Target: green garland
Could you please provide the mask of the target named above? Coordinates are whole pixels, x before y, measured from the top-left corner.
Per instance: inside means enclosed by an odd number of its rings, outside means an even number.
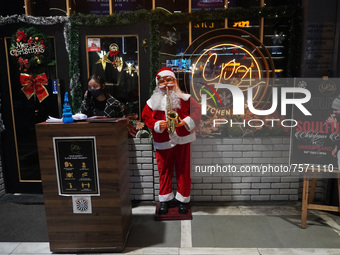
[[[263,7],[253,7],[243,8],[237,7],[212,11],[202,10],[194,11],[191,13],[174,13],[172,14],[160,9],[150,11],[144,10],[140,10],[131,12],[119,13],[106,16],[89,15],[81,14],[75,14],[70,17],[71,23],[71,27],[69,31],[70,59],[71,94],[72,98],[72,105],[74,110],[79,109],[81,104],[82,92],[81,86],[79,80],[80,72],[79,53],[80,55],[79,42],[79,26],[101,26],[124,25],[147,21],[150,25],[150,61],[151,65],[150,70],[150,76],[152,83],[150,87],[150,94],[155,86],[154,78],[160,66],[160,47],[161,43],[160,32],[160,25],[186,24],[191,21],[201,21],[199,22],[210,21],[223,20],[227,18],[231,20],[243,20],[254,19],[263,17],[267,19],[288,18],[293,26],[291,30],[290,37],[288,67],[288,75],[294,74],[292,70],[299,70],[299,62],[295,60],[300,54],[300,49],[296,47],[300,32],[302,27],[299,18],[301,10],[300,8],[293,6]]]
[[[80,51],[79,44],[80,46],[79,36],[80,38],[79,31],[79,26],[81,23],[76,19],[71,19],[70,21],[71,29],[69,29],[69,57],[70,67],[69,71],[70,81],[70,92],[72,99],[72,109],[75,114],[81,106],[82,98],[82,87],[80,81],[80,60],[79,62]]]

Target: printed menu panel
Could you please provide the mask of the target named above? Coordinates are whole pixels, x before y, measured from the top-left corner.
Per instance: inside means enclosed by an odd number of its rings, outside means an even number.
[[[97,161],[96,144],[95,137],[54,137],[53,140],[55,157],[58,185],[59,195],[64,196],[87,195],[100,195],[99,186]]]
[[[305,78],[296,78],[295,82],[297,87],[309,89],[312,98],[304,105],[311,115],[307,116],[302,113],[295,105],[293,108],[293,119],[295,124],[291,131],[291,139],[290,164],[307,166],[313,170],[320,172],[324,170],[331,171],[339,169],[340,155],[340,108],[339,79]]]

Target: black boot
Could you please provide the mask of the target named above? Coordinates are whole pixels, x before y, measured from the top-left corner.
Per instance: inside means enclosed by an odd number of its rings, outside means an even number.
[[[172,200],[165,202],[168,204],[168,208],[172,208],[177,207],[180,202],[176,199],[174,197]]]
[[[188,207],[187,203],[184,203],[180,202],[178,206],[178,210],[179,214],[187,214],[188,212]]]
[[[163,215],[168,214],[168,206],[167,202],[160,202],[160,206],[158,210],[158,214],[162,214]]]

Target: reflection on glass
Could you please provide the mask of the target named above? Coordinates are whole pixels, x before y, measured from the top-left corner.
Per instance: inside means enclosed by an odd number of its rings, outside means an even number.
[[[105,79],[107,92],[124,104],[125,114],[140,114],[139,103],[139,71],[138,48],[138,36],[96,37],[89,36],[87,39],[88,65],[88,77],[93,74],[101,75]]]
[[[224,8],[224,0],[192,0],[192,10],[196,10],[203,9],[211,10]]]

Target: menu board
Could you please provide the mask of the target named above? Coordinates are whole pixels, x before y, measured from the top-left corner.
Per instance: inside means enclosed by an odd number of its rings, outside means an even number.
[[[54,137],[53,141],[58,185],[59,195],[64,196],[87,195],[98,196],[100,195],[99,186],[97,161],[96,144],[95,137]]]

